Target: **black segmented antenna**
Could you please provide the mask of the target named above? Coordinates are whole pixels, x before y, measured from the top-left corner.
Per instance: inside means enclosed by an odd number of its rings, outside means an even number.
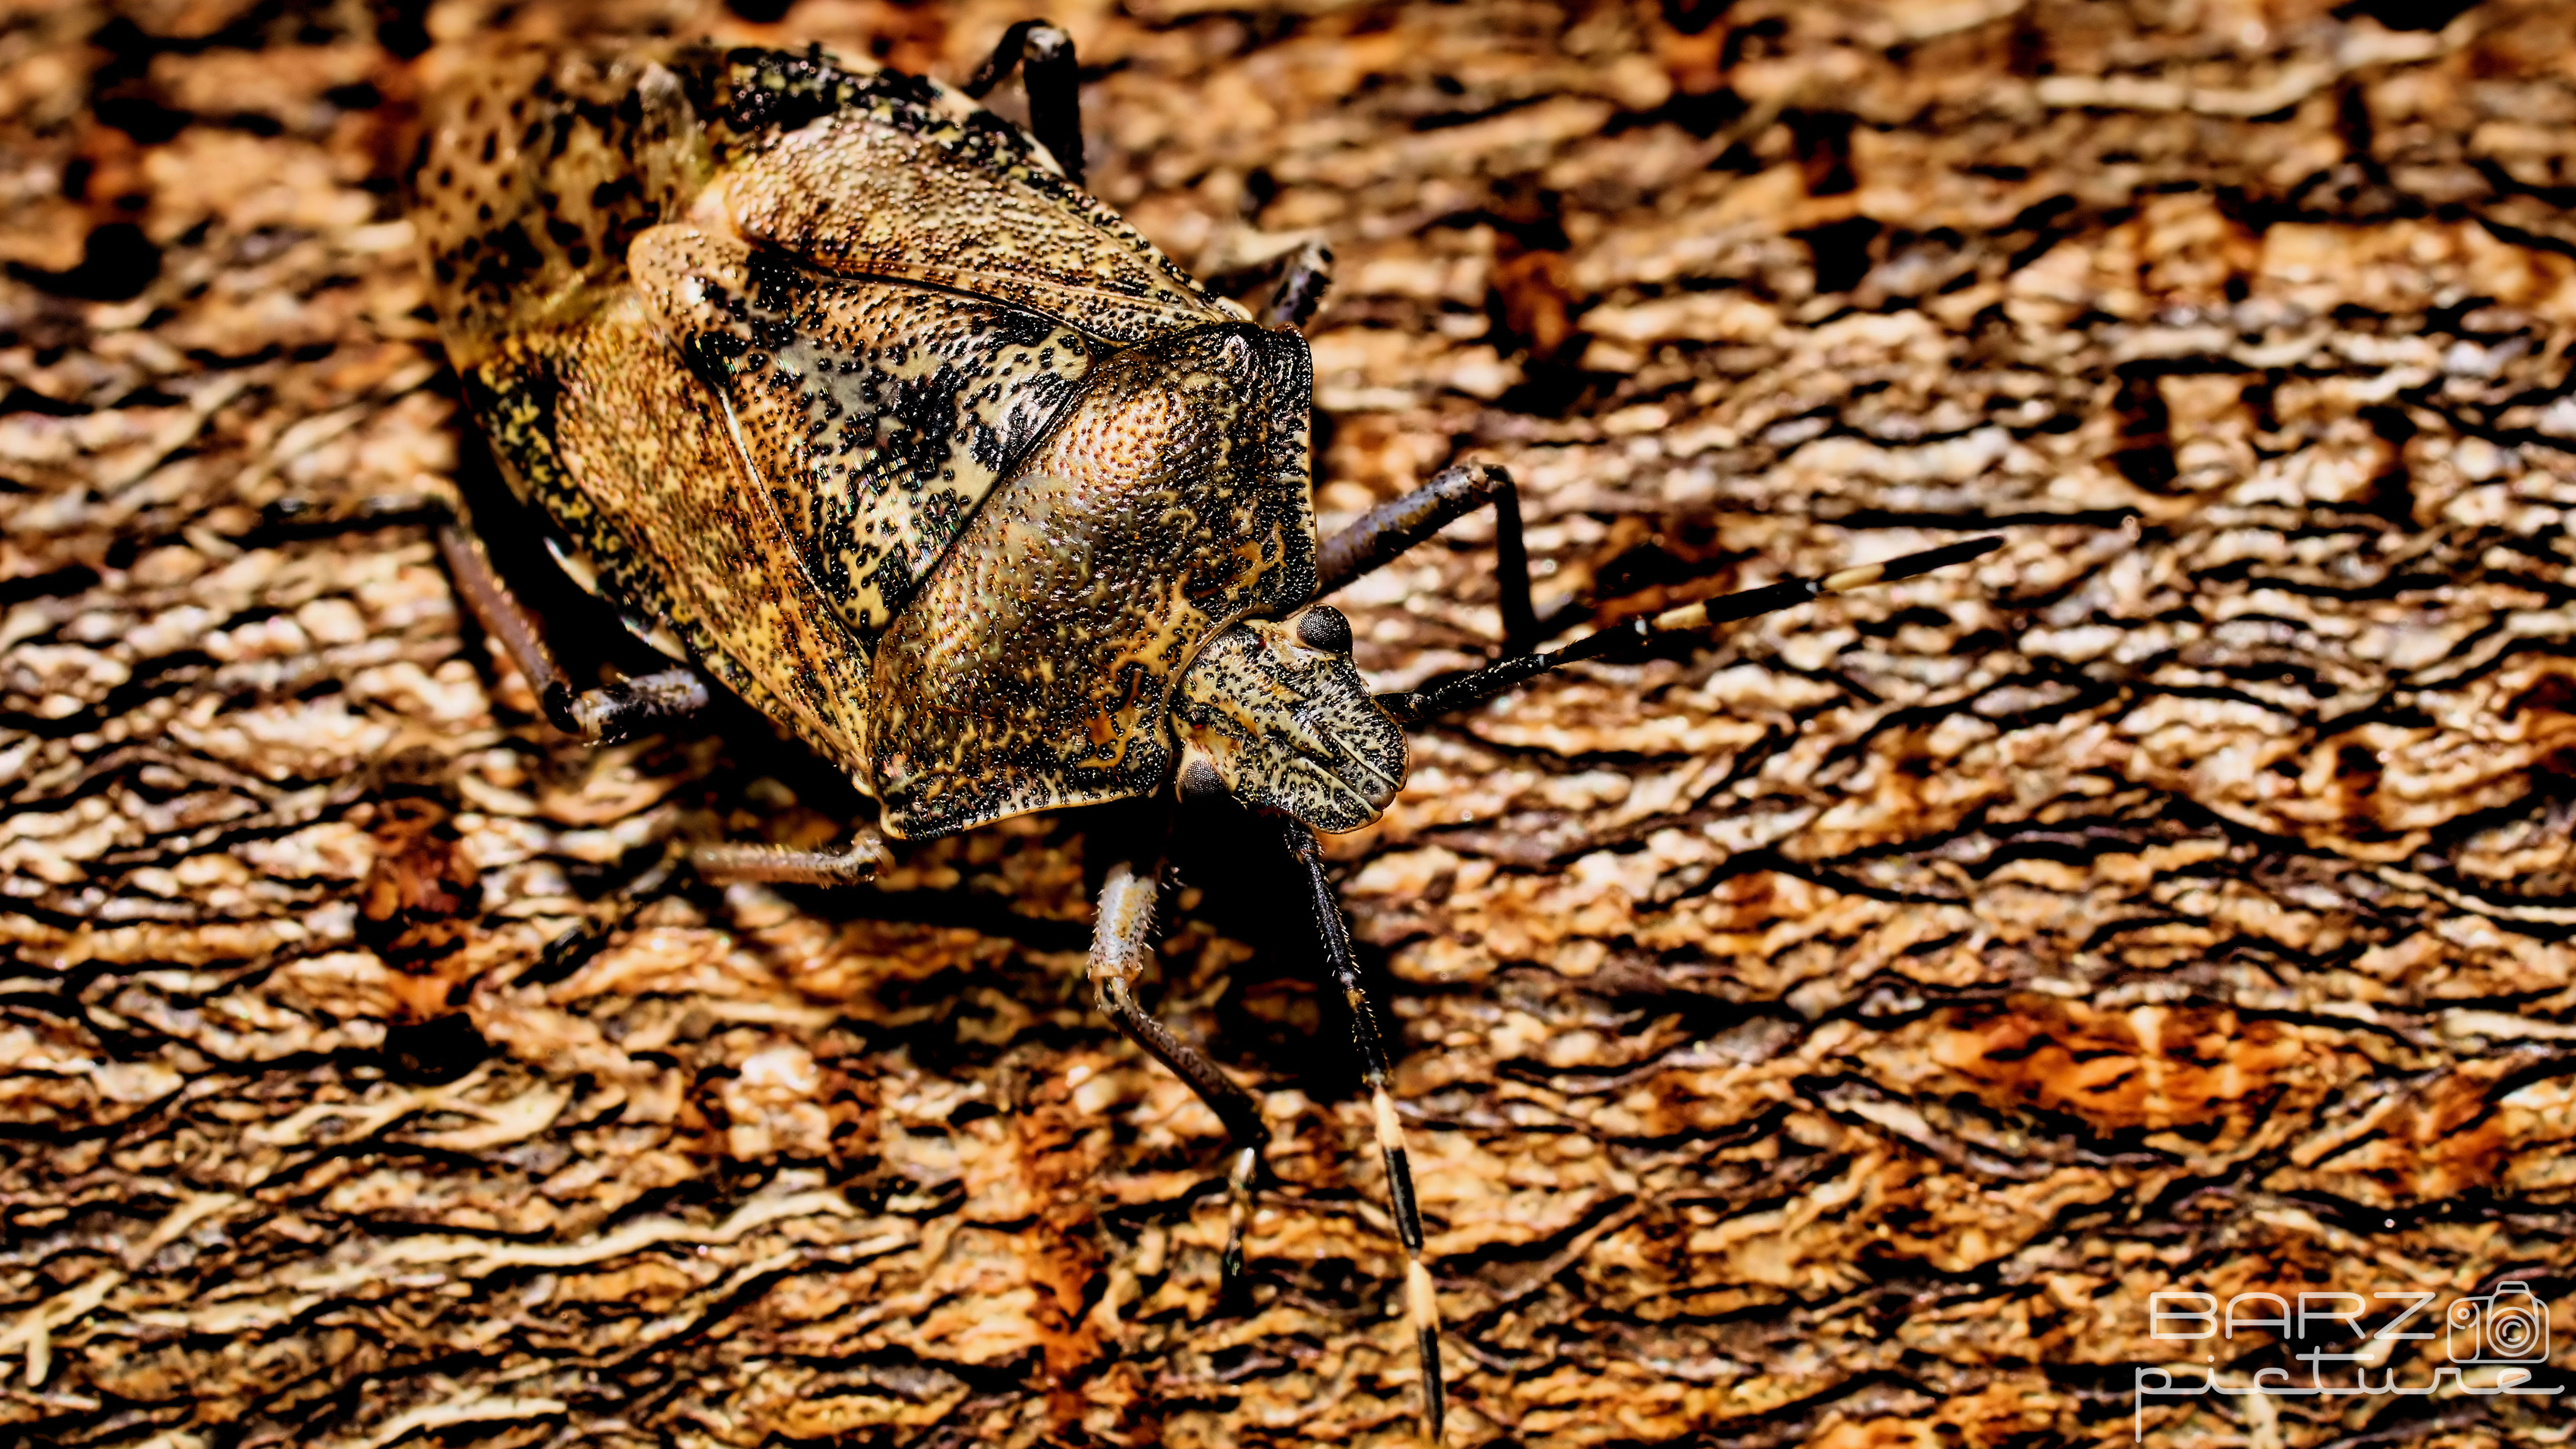
[[[1563,666],[1604,655],[1621,646],[1668,634],[1694,631],[1800,605],[1825,594],[1845,592],[1910,577],[1978,558],[2002,545],[2001,536],[1989,536],[1842,570],[1817,578],[1795,578],[1677,608],[1589,634],[1560,649],[1508,659],[1420,690],[1377,695],[1377,702],[1401,723],[1413,724],[1477,704]]]
[[[1329,969],[1348,1006],[1364,1079],[1371,1091],[1375,1135],[1385,1167],[1392,1212],[1406,1259],[1405,1299],[1408,1322],[1416,1339],[1423,1391],[1422,1414],[1428,1443],[1440,1444],[1445,1413],[1445,1391],[1439,1352],[1441,1319],[1433,1281],[1424,1259],[1425,1239],[1411,1172],[1406,1137],[1392,1097],[1390,1071],[1382,1035],[1353,956],[1347,923],[1325,869],[1317,835],[1300,821],[1283,821],[1287,845],[1300,866],[1322,940]]]

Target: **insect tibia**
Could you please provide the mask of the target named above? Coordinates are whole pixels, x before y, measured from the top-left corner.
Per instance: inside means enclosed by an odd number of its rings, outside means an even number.
[[[617,740],[660,721],[687,716],[705,708],[710,700],[704,684],[693,670],[677,668],[623,680],[576,694],[563,682],[548,685],[542,700],[550,721],[567,733],[602,742]]]
[[[1330,283],[1333,254],[1322,242],[1310,240],[1291,253],[1285,262],[1272,297],[1260,320],[1266,328],[1301,328],[1318,310]]]
[[[1084,178],[1079,106],[1078,71],[1074,43],[1066,32],[1042,19],[1017,22],[1006,31],[992,54],[963,88],[968,96],[982,99],[1016,67],[1021,73],[1032,133],[1052,157],[1067,179],[1079,186]]]
[[[1160,882],[1155,874],[1140,874],[1123,862],[1112,869],[1099,898],[1090,969],[1095,981],[1113,980],[1123,985],[1132,983],[1142,973],[1150,953],[1160,906]]]
[[[889,859],[885,842],[877,833],[863,829],[847,844],[835,850],[804,850],[772,845],[711,845],[696,847],[689,860],[698,875],[709,883],[762,882],[833,886],[857,884],[873,878]]]

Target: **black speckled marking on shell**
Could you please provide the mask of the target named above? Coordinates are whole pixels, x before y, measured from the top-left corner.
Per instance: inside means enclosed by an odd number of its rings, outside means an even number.
[[[1026,456],[1074,403],[1096,347],[1084,335],[1017,306],[906,283],[836,277],[797,266],[782,255],[682,227],[663,227],[646,237],[630,259],[635,282],[675,337],[693,370],[728,406],[742,447],[789,528],[803,540],[814,579],[865,637],[878,636],[1004,473]]]

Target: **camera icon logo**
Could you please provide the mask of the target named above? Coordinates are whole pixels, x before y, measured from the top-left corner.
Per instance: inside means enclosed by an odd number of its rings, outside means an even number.
[[[2454,1364],[2536,1364],[2546,1361],[2549,1351],[2548,1307],[2521,1281],[2499,1282],[2487,1296],[2454,1300],[2448,1313],[2448,1356]]]

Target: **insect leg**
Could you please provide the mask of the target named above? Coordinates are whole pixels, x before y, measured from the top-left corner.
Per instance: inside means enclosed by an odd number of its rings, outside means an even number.
[[[1333,254],[1322,242],[1309,240],[1292,253],[1259,323],[1268,328],[1300,328],[1313,316],[1330,284]]]
[[[1364,1077],[1371,1089],[1377,1141],[1385,1164],[1394,1218],[1407,1260],[1406,1283],[1407,1314],[1416,1338],[1423,1385],[1426,1434],[1434,1446],[1440,1442],[1446,1402],[1439,1355],[1440,1315],[1431,1275],[1424,1261],[1424,1234],[1410,1170],[1405,1135],[1394,1105],[1388,1061],[1376,1022],[1352,954],[1347,924],[1324,868],[1319,842],[1305,824],[1287,821],[1284,833],[1291,852],[1302,867],[1330,970],[1348,1005]]]
[[[1159,865],[1141,871],[1123,860],[1111,867],[1099,899],[1095,939],[1088,966],[1098,1008],[1125,1035],[1175,1074],[1211,1108],[1228,1132],[1234,1153],[1228,1176],[1229,1230],[1221,1268],[1222,1283],[1231,1284],[1241,1276],[1244,1236],[1250,1213],[1251,1191],[1269,1131],[1256,1102],[1248,1092],[1136,1003],[1132,984],[1143,971],[1154,945],[1160,893]]]
[[[1517,654],[1539,638],[1530,596],[1529,572],[1517,491],[1508,473],[1499,467],[1471,463],[1451,466],[1414,493],[1375,508],[1321,546],[1318,598],[1328,596],[1428,539],[1441,528],[1491,499],[1496,510],[1497,570],[1506,654]]]
[[[440,526],[439,547],[464,602],[489,634],[498,640],[537,693],[551,722],[567,733],[596,741],[612,741],[658,722],[694,714],[710,702],[706,687],[694,671],[681,666],[576,692],[543,639],[540,626],[496,571],[480,539],[461,523],[452,520]]]
[[[1079,186],[1084,180],[1078,73],[1074,44],[1069,34],[1046,21],[1028,20],[1010,25],[990,56],[963,88],[969,96],[980,99],[1019,68],[1033,136],[1048,150],[1069,180]]]
[[[701,879],[718,884],[734,882],[774,882],[828,886],[857,884],[873,878],[889,856],[883,840],[876,832],[862,828],[850,843],[836,850],[804,850],[772,845],[726,844],[700,845],[690,852],[690,863]]]

